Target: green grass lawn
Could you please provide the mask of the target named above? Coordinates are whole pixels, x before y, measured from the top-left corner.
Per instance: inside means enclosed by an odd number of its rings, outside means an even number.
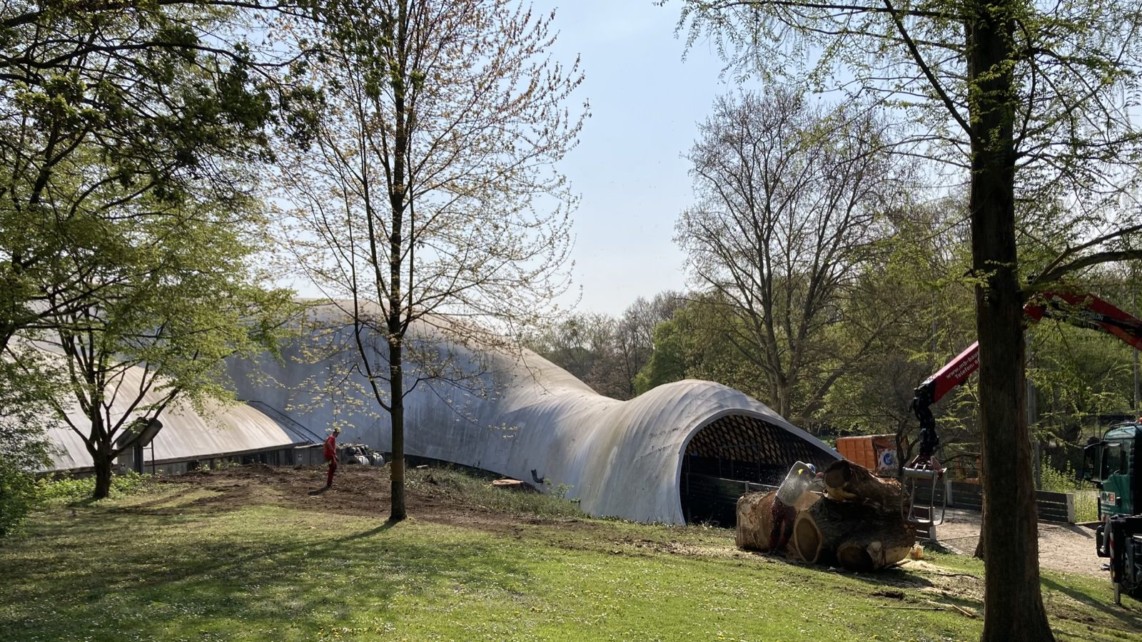
[[[489,509],[490,499],[455,496],[457,519],[436,519],[447,507],[421,519],[410,502],[411,520],[390,527],[384,523],[388,505],[376,507],[376,516],[325,511],[322,503],[291,505],[273,500],[273,488],[217,502],[230,491],[223,476],[214,485],[150,484],[125,496],[93,504],[59,502],[35,514],[21,534],[0,542],[0,640],[299,640],[973,640],[981,631],[982,566],[971,558],[933,553],[900,569],[874,574],[842,573],[736,550],[730,529],[651,526],[576,517],[535,517],[516,507]],[[1116,608],[1107,579],[1045,572],[1042,589],[1057,637],[1064,640],[1142,640],[1142,605],[1128,600]],[[430,473],[413,470],[409,494],[419,493],[417,476]],[[435,478],[448,480],[460,473],[434,471]]]

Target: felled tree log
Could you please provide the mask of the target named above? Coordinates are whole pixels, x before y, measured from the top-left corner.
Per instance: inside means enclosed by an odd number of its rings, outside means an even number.
[[[888,567],[904,559],[915,542],[915,528],[906,522],[899,511],[882,512],[873,505],[851,501],[838,501],[826,497],[799,513],[795,521],[791,542],[800,557],[808,562],[831,565],[839,565],[847,569],[863,571]]]
[[[800,557],[811,562],[840,566],[852,570],[873,570],[894,565],[906,557],[915,542],[915,527],[904,519],[904,493],[898,481],[878,478],[863,467],[842,459],[829,465],[823,473],[827,496],[805,511],[799,512],[795,521],[792,542]]]
[[[741,496],[736,505],[736,519],[735,542],[737,547],[745,550],[768,551],[769,541],[772,525],[771,509],[777,492],[752,492]]]
[[[915,528],[902,520],[901,524],[869,530],[852,536],[838,545],[836,551],[837,563],[844,568],[856,571],[868,571],[890,567],[905,559],[910,553],[915,543]]]
[[[823,478],[827,496],[833,500],[847,502],[857,502],[875,507],[882,512],[900,512],[904,499],[903,491],[898,481],[879,478],[862,466],[842,459],[832,463],[824,471]]]
[[[736,520],[735,543],[739,548],[764,552],[769,551],[769,542],[773,524],[772,515],[772,506],[776,496],[776,491],[748,493],[739,498],[736,507]],[[813,492],[804,492],[793,506],[798,513],[820,500],[821,496]],[[785,549],[787,553],[796,553],[791,537]]]

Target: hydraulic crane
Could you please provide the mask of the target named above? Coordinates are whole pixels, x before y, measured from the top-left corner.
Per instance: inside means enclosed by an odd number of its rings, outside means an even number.
[[[930,498],[935,496],[935,482],[943,477],[944,469],[934,454],[940,443],[931,406],[968,379],[979,368],[979,349],[977,341],[955,357],[915,389],[911,407],[920,424],[919,454],[904,466],[905,481],[911,480],[913,499],[921,480],[931,481]],[[1091,294],[1063,292],[1048,292],[1040,295],[1024,306],[1024,313],[1031,320],[1037,322],[1045,318],[1055,318],[1076,326],[1094,329],[1112,334],[1137,349],[1142,351],[1142,321],[1100,298]],[[940,511],[941,518],[935,519],[934,501],[927,502],[928,515],[924,518],[918,518],[915,512],[910,512],[909,519],[939,524],[946,509],[946,497]],[[915,510],[916,504],[912,501],[910,510]]]

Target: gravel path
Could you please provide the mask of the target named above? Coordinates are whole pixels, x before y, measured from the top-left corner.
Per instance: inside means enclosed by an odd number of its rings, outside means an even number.
[[[1093,528],[1077,525],[1064,525],[1039,522],[1039,551],[1041,567],[1056,571],[1106,577],[1108,573],[1101,568],[1106,561],[1095,553],[1095,532]],[[978,542],[980,533],[980,514],[975,512],[949,509],[944,523],[936,527],[936,539],[943,546],[962,554],[973,555]]]

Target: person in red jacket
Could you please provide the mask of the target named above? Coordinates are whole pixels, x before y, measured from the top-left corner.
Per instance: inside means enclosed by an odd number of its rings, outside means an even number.
[[[329,489],[332,485],[335,472],[338,466],[337,445],[336,440],[341,430],[337,427],[335,427],[324,443],[324,458],[328,463],[327,481],[325,489]]]

